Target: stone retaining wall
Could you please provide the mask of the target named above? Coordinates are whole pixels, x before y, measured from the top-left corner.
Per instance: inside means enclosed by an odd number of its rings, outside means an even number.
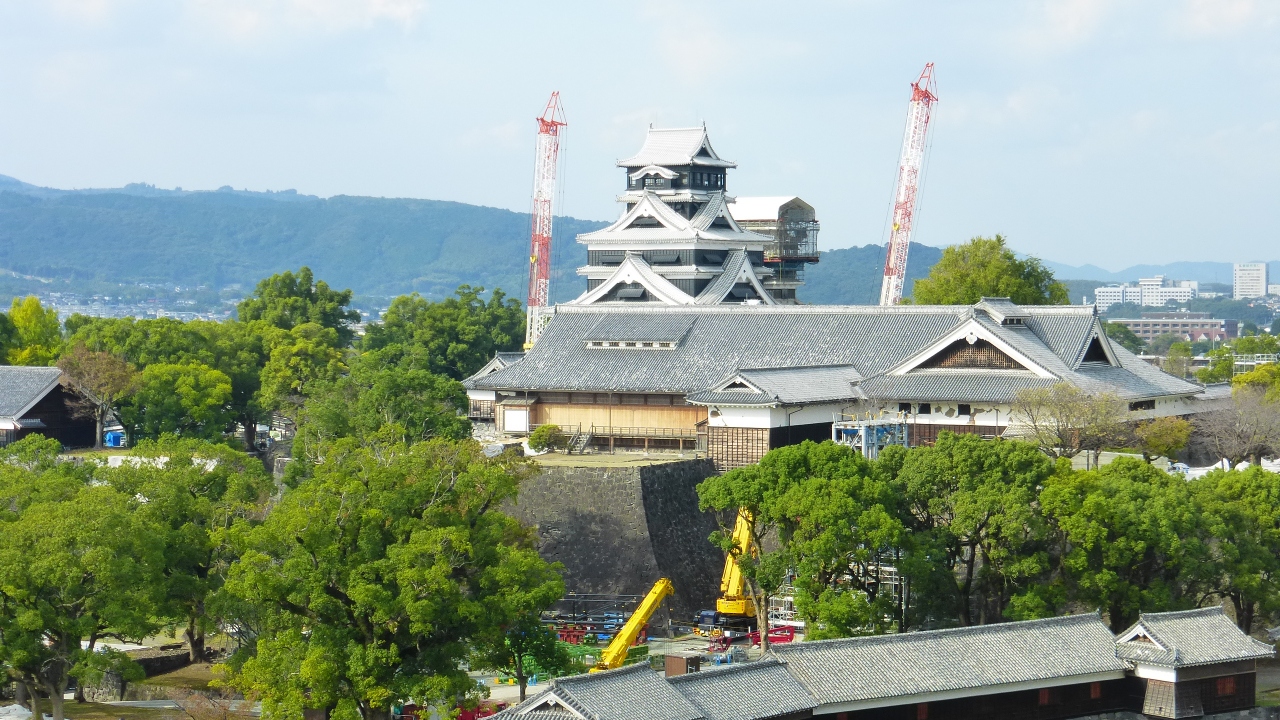
[[[508,511],[537,531],[542,557],[565,564],[565,581],[568,592],[644,595],[659,577],[670,577],[676,590],[670,602],[674,622],[688,622],[699,609],[714,607],[724,555],[706,539],[718,527],[713,515],[698,511],[696,485],[715,471],[710,461],[703,459],[642,466],[616,467],[578,467],[544,466],[540,474],[523,482],[518,500]]]

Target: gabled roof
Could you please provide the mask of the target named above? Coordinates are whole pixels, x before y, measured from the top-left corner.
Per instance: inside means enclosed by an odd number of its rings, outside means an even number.
[[[568,708],[585,720],[703,720],[703,714],[661,676],[642,663],[608,671],[560,678],[552,681],[552,689],[493,717],[513,718],[558,707]]]
[[[772,238],[743,229],[728,212],[724,191],[707,192],[707,200],[692,219],[687,219],[667,204],[662,197],[650,190],[644,190],[630,197],[634,204],[616,221],[607,227],[577,236],[577,241],[585,244],[651,242],[690,242],[698,240],[762,245],[771,242]],[[717,218],[723,218],[727,227],[712,227]]]
[[[668,682],[702,712],[706,720],[740,720],[744,718],[765,718],[778,717],[813,709],[818,704],[775,658],[765,658],[755,662],[722,666],[669,678]]]
[[[568,305],[587,305],[609,302],[604,299],[618,284],[641,284],[656,303],[671,305],[688,305],[694,303],[695,299],[673,284],[654,270],[639,254],[627,252],[623,260],[610,276],[595,288],[587,291]]]
[[[705,126],[689,128],[649,128],[643,147],[635,156],[616,162],[619,167],[636,168],[650,165],[671,166],[695,165],[728,168],[736,167],[735,163],[721,159],[710,145]]]
[[[770,646],[772,653],[820,704],[885,705],[915,697],[948,692],[950,697],[1001,692],[999,686],[1047,687],[1069,679],[1122,677],[1127,665],[1114,656],[1114,639],[1098,614],[1083,615],[964,628]]]
[[[768,406],[781,404],[792,405],[820,403],[848,399],[855,395],[853,384],[863,379],[855,368],[849,365],[831,366],[740,370],[711,389],[695,392],[688,396],[688,402],[701,405],[717,405]],[[746,389],[731,387],[738,384],[747,385]]]
[[[58,383],[63,371],[56,367],[0,366],[0,418],[16,419],[26,412],[52,390]]]
[[[1226,615],[1220,606],[1193,610],[1158,613],[1143,613],[1135,624],[1117,637],[1116,657],[1136,663],[1174,668],[1275,657],[1274,648],[1243,633]]]
[[[777,303],[761,283],[745,252],[737,249],[729,252],[722,267],[723,271],[715,280],[708,284],[694,301],[700,305],[711,305],[723,303],[728,295],[739,282],[751,285],[763,304],[776,305]]]
[[[523,358],[525,352],[497,352],[493,358],[470,377],[475,378],[482,377],[496,371],[504,368]]]

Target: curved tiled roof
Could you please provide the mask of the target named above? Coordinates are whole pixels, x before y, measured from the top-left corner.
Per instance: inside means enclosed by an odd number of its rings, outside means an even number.
[[[1226,615],[1220,606],[1193,610],[1158,613],[1143,613],[1134,625],[1122,633],[1119,637],[1145,637],[1145,640],[1135,639],[1116,643],[1116,656],[1130,661],[1173,668],[1268,658],[1275,657],[1275,648],[1243,634]]]
[[[13,418],[42,397],[57,384],[62,372],[58,367],[0,366],[0,417]]]
[[[734,664],[673,677],[667,681],[699,709],[707,720],[739,720],[743,718],[767,718],[802,712],[816,708],[816,702],[776,659],[767,658],[745,664]]]
[[[704,166],[730,168],[736,167],[735,163],[720,158],[711,147],[705,127],[681,128],[657,128],[649,127],[642,149],[634,157],[617,161],[619,167],[636,168],[650,165],[667,166],[677,166],[694,164]],[[699,156],[699,152],[705,148],[708,155]]]

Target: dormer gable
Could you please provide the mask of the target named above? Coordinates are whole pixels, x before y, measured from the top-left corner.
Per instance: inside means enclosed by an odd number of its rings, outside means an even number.
[[[930,345],[889,371],[887,375],[905,375],[912,372],[969,372],[973,371],[1027,373],[1043,379],[1057,380],[1058,377],[970,316]]]

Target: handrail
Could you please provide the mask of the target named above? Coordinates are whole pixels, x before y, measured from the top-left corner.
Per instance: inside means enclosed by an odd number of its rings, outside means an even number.
[[[627,437],[669,439],[697,439],[697,429],[685,428],[666,428],[631,426],[602,426],[592,424],[591,429],[592,435],[607,437]]]

